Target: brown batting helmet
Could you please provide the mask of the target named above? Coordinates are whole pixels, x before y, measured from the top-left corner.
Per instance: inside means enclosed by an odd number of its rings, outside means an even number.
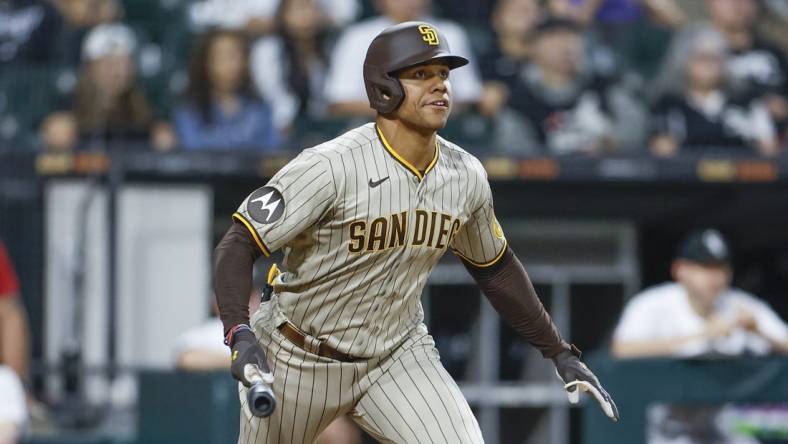
[[[458,68],[467,64],[469,60],[451,53],[447,39],[432,25],[425,22],[405,22],[386,29],[376,36],[368,48],[363,69],[364,80],[370,106],[382,114],[387,114],[396,110],[403,100],[405,93],[401,83],[393,74],[402,69],[437,60],[447,62],[450,69]]]

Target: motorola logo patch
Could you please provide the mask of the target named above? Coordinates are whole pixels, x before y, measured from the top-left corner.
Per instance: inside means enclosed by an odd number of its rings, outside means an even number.
[[[247,206],[248,214],[256,221],[262,224],[269,224],[279,219],[284,212],[285,202],[280,192],[274,188],[266,186],[254,191],[250,197]]]

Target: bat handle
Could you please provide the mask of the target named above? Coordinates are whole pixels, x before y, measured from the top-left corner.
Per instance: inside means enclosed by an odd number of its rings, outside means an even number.
[[[264,418],[270,416],[276,408],[276,398],[271,388],[270,384],[273,378],[270,373],[263,373],[257,365],[251,364],[244,365],[244,375],[248,381],[252,384],[248,391],[247,396],[248,407],[250,411],[254,416]]]

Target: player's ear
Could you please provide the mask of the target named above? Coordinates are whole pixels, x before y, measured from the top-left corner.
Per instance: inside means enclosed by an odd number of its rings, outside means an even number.
[[[671,262],[671,277],[672,277],[674,281],[679,281],[682,270],[684,263],[684,261],[680,259],[676,259]]]

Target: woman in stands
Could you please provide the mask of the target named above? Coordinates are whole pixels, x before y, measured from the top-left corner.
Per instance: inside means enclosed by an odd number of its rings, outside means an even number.
[[[251,68],[253,78],[258,89],[265,97],[270,98],[273,108],[275,124],[279,129],[288,130],[301,121],[308,123],[325,117],[327,104],[322,94],[329,64],[329,50],[330,36],[334,25],[327,11],[316,0],[281,0],[276,17],[277,29],[276,33],[258,40],[252,50]]]
[[[174,121],[180,145],[187,150],[271,149],[279,146],[279,135],[273,125],[271,109],[268,104],[255,95],[250,77],[248,61],[248,48],[245,37],[240,32],[225,30],[214,30],[200,37],[195,46],[189,68],[189,82],[184,103],[175,110]]]
[[[66,151],[81,145],[87,148],[106,148],[107,142],[144,142],[146,147],[149,141],[159,149],[167,149],[169,125],[155,122],[153,110],[136,78],[136,69],[133,56],[136,49],[136,39],[130,28],[121,23],[98,25],[87,35],[82,47],[82,69],[74,92],[61,111],[56,111],[47,117],[42,126],[42,141],[47,148]]]

